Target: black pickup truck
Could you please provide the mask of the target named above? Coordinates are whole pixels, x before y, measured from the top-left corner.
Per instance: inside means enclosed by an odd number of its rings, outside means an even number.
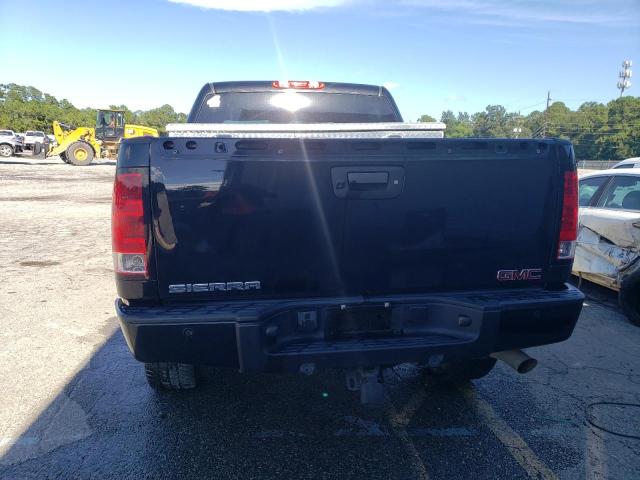
[[[571,143],[554,139],[452,139],[442,138],[442,124],[404,124],[390,93],[381,87],[321,82],[231,82],[204,85],[185,124],[169,126],[169,137],[123,140],[114,183],[112,229],[117,296],[116,307],[124,335],[135,358],[144,363],[148,381],[156,388],[183,389],[196,386],[195,366],[206,365],[253,371],[313,373],[316,369],[339,368],[347,371],[347,385],[367,398],[380,392],[380,369],[411,362],[467,379],[485,376],[500,358],[522,373],[536,363],[519,349],[563,341],[571,335],[582,307],[583,294],[568,284],[576,236],[577,206],[576,167]]]

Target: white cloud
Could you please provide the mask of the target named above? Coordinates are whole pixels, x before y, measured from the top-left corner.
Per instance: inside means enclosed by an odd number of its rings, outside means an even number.
[[[346,4],[348,0],[168,0],[173,3],[179,3],[209,9],[252,12],[289,11],[302,11],[325,7],[337,7]]]
[[[515,1],[511,0],[449,0],[445,2],[441,0],[402,0],[402,5],[409,7],[422,7],[437,11],[449,13],[456,15],[458,19],[470,20],[467,16],[473,16],[472,23],[507,26],[525,25],[531,22],[542,22],[572,24],[612,25],[629,23],[628,15],[634,11],[630,6],[634,1],[617,0],[618,8],[603,8],[601,4],[592,0],[570,0],[563,3],[554,1],[541,2],[530,0]]]
[[[386,82],[382,85],[386,88],[389,89],[389,90],[398,88],[400,86],[397,82],[389,81],[390,82]]]

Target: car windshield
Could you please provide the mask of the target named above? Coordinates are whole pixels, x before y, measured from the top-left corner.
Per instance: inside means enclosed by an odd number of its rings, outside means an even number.
[[[0,135],[3,136],[12,136],[15,134],[11,131],[7,130],[0,130]]]

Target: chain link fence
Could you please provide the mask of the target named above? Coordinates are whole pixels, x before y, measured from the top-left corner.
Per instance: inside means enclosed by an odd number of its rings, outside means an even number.
[[[611,168],[621,160],[577,160],[577,167],[580,169],[597,170],[601,170]]]

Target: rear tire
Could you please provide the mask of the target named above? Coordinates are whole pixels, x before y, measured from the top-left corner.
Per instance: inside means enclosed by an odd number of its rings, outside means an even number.
[[[429,368],[427,371],[428,375],[447,382],[458,383],[465,383],[469,381],[482,378],[489,374],[497,362],[495,358],[483,358],[453,362],[447,363],[435,368]]]
[[[619,302],[624,312],[630,321],[635,325],[640,326],[640,266],[638,266],[635,271],[627,276],[622,282],[619,295]]]
[[[63,152],[59,154],[61,160],[65,163],[69,163],[65,152]]]
[[[168,362],[158,362],[156,363],[145,363],[144,368],[147,381],[152,388],[159,390],[180,391],[194,389],[197,385],[197,383],[194,365]]]
[[[14,153],[14,149],[11,145],[7,144],[2,144],[4,145],[0,145],[0,157],[2,157],[6,158],[11,157]]]
[[[88,144],[84,142],[75,142],[67,148],[65,153],[69,163],[78,166],[84,166],[89,165],[92,161],[94,157],[94,152],[92,147]]]

